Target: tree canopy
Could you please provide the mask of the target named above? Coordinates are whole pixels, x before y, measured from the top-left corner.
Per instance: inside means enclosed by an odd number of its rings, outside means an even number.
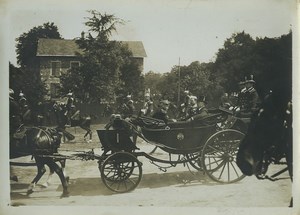
[[[22,68],[26,68],[29,66],[36,65],[36,58],[38,39],[41,38],[45,38],[60,39],[61,37],[60,33],[58,32],[58,28],[52,21],[51,23],[47,22],[42,25],[35,27],[31,29],[26,33],[24,33],[17,38],[16,39],[17,45],[16,43],[17,62]]]
[[[89,12],[92,17],[87,17],[85,24],[89,29],[88,35],[82,34],[81,38],[76,41],[79,46],[83,51],[83,54],[78,54],[81,60],[80,67],[72,69],[61,77],[61,81],[64,93],[70,90],[75,92],[76,96],[82,100],[90,102],[98,102],[102,100],[113,101],[116,99],[117,94],[131,94],[138,95],[138,92],[143,88],[142,83],[141,70],[138,65],[132,59],[132,54],[127,47],[121,41],[111,41],[110,37],[113,31],[116,31],[116,26],[119,24],[125,24],[123,20],[118,18],[113,15],[102,13],[93,10]]]

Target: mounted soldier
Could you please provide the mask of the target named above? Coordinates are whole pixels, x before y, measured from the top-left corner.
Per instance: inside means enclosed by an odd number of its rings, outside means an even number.
[[[76,114],[73,114],[75,108],[74,101],[73,93],[70,91],[67,95],[66,108],[65,117],[66,115],[68,122],[67,120],[67,125],[65,126],[71,126],[71,120],[74,116]]]
[[[10,135],[12,136],[18,128],[20,125],[22,121],[20,105],[19,104],[14,98],[14,91],[11,89],[9,89],[9,115],[10,123],[9,121],[10,129]]]

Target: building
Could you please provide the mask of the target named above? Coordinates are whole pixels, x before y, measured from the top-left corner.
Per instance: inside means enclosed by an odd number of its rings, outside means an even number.
[[[38,69],[40,73],[42,81],[46,82],[46,86],[49,91],[48,99],[56,98],[58,94],[57,90],[58,90],[60,83],[60,78],[61,74],[66,72],[71,68],[80,66],[80,61],[76,53],[82,53],[82,51],[78,46],[74,40],[58,39],[47,39],[43,38],[38,40],[37,54],[39,65]],[[126,45],[132,53],[133,60],[137,61],[140,66],[142,72],[143,72],[144,62],[144,58],[147,57],[142,41],[121,41]]]

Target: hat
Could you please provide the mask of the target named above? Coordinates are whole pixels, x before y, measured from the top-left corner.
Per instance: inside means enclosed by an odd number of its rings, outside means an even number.
[[[185,94],[189,94],[189,91],[187,90],[184,91]]]
[[[245,83],[255,83],[255,81],[253,80],[246,80]]]
[[[24,95],[22,91],[19,93],[19,97],[24,97]]]
[[[150,93],[146,93],[145,96],[146,97],[150,97]]]
[[[239,84],[240,85],[242,85],[246,83],[244,81],[240,81]]]
[[[9,89],[9,95],[13,95],[14,93],[14,92],[10,87]]]
[[[131,95],[127,95],[126,97],[127,99],[131,99],[132,96]]]
[[[245,79],[245,83],[255,83],[254,78],[253,74],[252,76],[251,74],[249,78],[248,79],[246,75]]]
[[[66,95],[69,96],[73,96],[73,94],[74,93],[70,92]]]

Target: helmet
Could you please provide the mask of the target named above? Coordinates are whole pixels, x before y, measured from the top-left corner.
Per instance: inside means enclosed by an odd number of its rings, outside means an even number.
[[[14,93],[14,92],[10,87],[9,89],[9,94],[11,97]]]

